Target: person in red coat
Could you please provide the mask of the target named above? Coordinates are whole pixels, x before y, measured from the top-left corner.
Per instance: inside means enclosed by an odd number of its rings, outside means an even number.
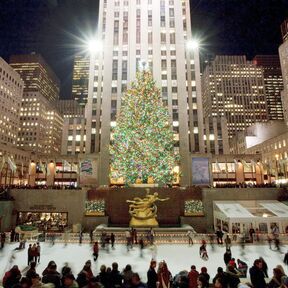
[[[198,276],[199,278],[199,273],[196,269],[195,265],[192,265],[191,268],[190,272],[188,274],[189,284],[189,288],[196,288],[198,287],[197,282]]]
[[[93,251],[94,261],[96,261],[98,259],[99,249],[98,241],[96,241],[93,246]]]

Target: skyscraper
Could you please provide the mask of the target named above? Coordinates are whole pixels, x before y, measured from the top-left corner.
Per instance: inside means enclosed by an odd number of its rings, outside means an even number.
[[[283,120],[283,110],[281,98],[281,92],[283,89],[283,82],[281,69],[280,60],[278,55],[256,55],[253,60],[253,64],[263,68],[264,76],[264,85],[267,104],[268,118],[270,120]]]
[[[267,121],[267,107],[264,88],[264,82],[263,69],[246,60],[246,56],[217,56],[210,64],[206,66],[202,79],[203,103],[205,117],[214,116],[223,116],[227,118],[228,133],[230,138],[237,132],[242,130],[256,122]]]
[[[60,83],[57,77],[41,55],[33,53],[34,54],[22,55],[13,55],[10,60],[12,68],[19,73],[21,78],[24,82],[24,91],[22,101],[20,117],[20,126],[18,136],[17,146],[22,149],[48,155],[51,154],[60,153],[61,143],[61,136],[63,124],[63,119],[56,107],[56,102],[59,98],[59,89]]]
[[[72,80],[72,98],[78,102],[81,106],[85,106],[86,102],[87,104],[88,93],[89,71],[90,59],[91,58],[86,55],[76,55],[74,59],[73,75]]]
[[[12,67],[1,58],[0,59],[0,118],[0,142],[7,145],[16,147],[17,141],[17,133],[19,128],[20,122],[20,114],[21,102],[23,95],[23,90],[24,84],[20,77],[18,73],[14,71]]]
[[[31,53],[33,54],[18,55],[14,55],[10,57],[10,64],[14,70],[18,72],[24,82],[24,92],[39,92],[49,101],[54,101],[59,99],[60,84],[59,80],[53,71],[46,62],[40,54]]]
[[[99,157],[99,185],[109,184],[109,171],[110,167],[109,146],[111,135],[111,127],[117,125],[116,118],[121,106],[121,95],[135,78],[137,70],[143,65],[147,65],[152,72],[157,85],[161,88],[163,103],[168,107],[171,117],[171,127],[175,134],[175,150],[181,156],[182,185],[190,185],[191,164],[190,153],[203,153],[205,149],[203,142],[203,121],[200,77],[199,48],[191,42],[192,38],[189,0],[171,0],[101,0],[99,11],[98,38],[102,40],[103,51],[91,58],[88,98],[85,114],[87,122],[86,127],[87,134],[86,141],[86,153],[97,153]]]
[[[285,120],[288,126],[288,19],[287,19],[282,23],[281,28],[283,43],[280,45],[279,49],[279,53],[282,72],[283,80],[283,84],[284,86],[281,95],[283,107],[283,111]]]

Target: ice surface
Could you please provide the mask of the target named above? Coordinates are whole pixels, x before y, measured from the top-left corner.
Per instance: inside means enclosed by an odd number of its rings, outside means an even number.
[[[93,262],[92,251],[92,246],[88,244],[69,244],[65,247],[64,244],[56,244],[52,247],[50,243],[40,243],[41,247],[41,260],[36,270],[40,275],[49,261],[54,260],[57,264],[59,272],[66,261],[68,262],[75,276],[78,274],[87,260],[92,260],[93,273],[98,275],[100,265],[104,264],[111,267],[112,262],[118,262],[120,272],[128,264],[132,264],[132,270],[139,273],[143,281],[146,281],[146,273],[149,267],[149,263],[154,252],[148,247],[144,249],[143,257],[141,259],[139,248],[135,246],[132,251],[127,252],[126,246],[119,244],[115,246],[115,250],[110,249],[109,253],[101,249],[97,263]],[[192,246],[181,244],[162,244],[157,246],[157,252],[156,261],[166,260],[170,272],[174,275],[182,270],[189,270],[192,264],[196,265],[197,270],[204,266],[208,267],[208,272],[212,278],[216,273],[217,267],[224,267],[223,255],[225,251],[225,247],[220,247],[214,244],[214,252],[209,245],[207,247],[209,258],[208,262],[199,258],[199,245],[195,244]],[[241,256],[241,249],[238,245],[232,246],[232,256],[236,259],[238,258],[244,260],[249,266],[253,265],[253,261],[261,255],[266,261],[269,269],[268,273],[271,278],[272,270],[279,264],[283,265],[286,272],[288,271],[283,262],[284,254],[287,250],[287,246],[281,246],[282,254],[273,250],[269,249],[268,245],[250,245],[245,246],[245,255]],[[18,251],[14,252],[14,258],[11,262],[12,250],[18,246],[18,242],[13,244],[6,244],[3,250],[0,250],[0,277],[1,281],[4,273],[13,265],[17,264],[22,272],[27,266],[27,248],[29,243],[26,243],[26,249],[22,251]]]

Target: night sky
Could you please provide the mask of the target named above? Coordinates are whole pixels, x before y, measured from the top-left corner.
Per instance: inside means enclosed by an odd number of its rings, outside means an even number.
[[[71,79],[73,63],[73,56],[79,47],[80,41],[86,35],[92,34],[96,30],[98,13],[98,0],[0,0],[0,56],[8,61],[10,54],[40,52],[55,71],[62,83],[61,98],[69,98],[71,93]],[[288,0],[191,0],[191,5],[193,32],[196,37],[202,39],[202,52],[209,54],[245,54],[250,58],[257,54],[276,54],[281,41],[280,26],[284,19],[288,17]]]

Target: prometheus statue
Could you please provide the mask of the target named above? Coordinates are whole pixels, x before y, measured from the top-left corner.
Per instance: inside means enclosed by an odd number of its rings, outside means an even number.
[[[166,198],[162,199],[158,197],[158,193],[156,192],[153,194],[149,194],[149,189],[147,189],[147,195],[142,199],[138,197],[136,197],[132,200],[126,200],[127,203],[131,203],[129,206],[129,214],[131,215],[130,226],[131,227],[155,227],[159,226],[157,219],[157,207],[155,204],[156,201],[159,201],[163,202],[169,200],[169,198]]]

